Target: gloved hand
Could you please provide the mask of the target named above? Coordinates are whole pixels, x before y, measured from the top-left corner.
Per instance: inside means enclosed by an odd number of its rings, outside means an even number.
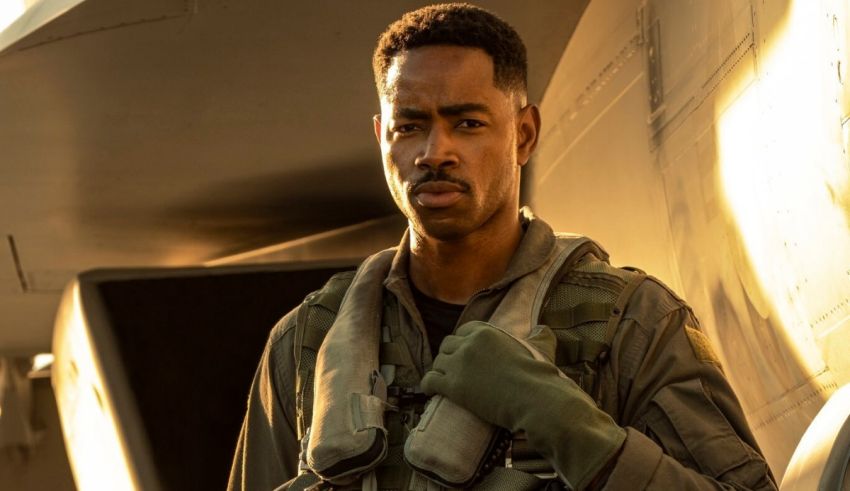
[[[574,489],[584,489],[620,449],[627,433],[569,378],[562,377],[554,363],[536,360],[527,348],[509,334],[485,322],[473,321],[460,326],[455,333],[445,338],[430,370],[424,376],[420,385],[427,395],[441,394],[488,422],[515,432],[524,431],[532,447],[546,458]],[[526,341],[540,348],[541,340],[554,343],[554,334],[546,328]]]

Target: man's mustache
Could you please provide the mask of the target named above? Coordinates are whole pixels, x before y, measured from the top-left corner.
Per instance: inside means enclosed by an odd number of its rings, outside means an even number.
[[[468,192],[471,188],[470,184],[463,180],[452,176],[441,170],[436,171],[438,172],[429,171],[420,178],[416,180],[410,188],[411,192],[415,191],[420,185],[430,182],[448,182],[461,186],[464,192]]]

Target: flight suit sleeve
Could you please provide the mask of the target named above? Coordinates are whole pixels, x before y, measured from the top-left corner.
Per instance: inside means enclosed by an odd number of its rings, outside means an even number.
[[[266,345],[250,389],[246,413],[240,433],[232,465],[228,486],[228,491],[273,490],[296,475],[299,452],[299,447],[295,430],[294,387],[293,329],[297,308],[282,318],[272,330]]]
[[[626,428],[627,437],[602,489],[695,490],[733,489],[776,490],[776,484],[749,428],[736,396],[725,377],[707,339],[698,329],[697,321],[687,306],[659,283],[652,280],[639,288],[627,311],[627,318],[614,342],[611,367],[618,386],[619,423]]]

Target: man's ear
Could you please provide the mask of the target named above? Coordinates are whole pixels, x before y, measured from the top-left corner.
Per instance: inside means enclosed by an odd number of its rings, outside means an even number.
[[[383,142],[381,137],[382,133],[381,124],[381,114],[375,114],[372,119],[373,119],[373,124],[375,136],[379,145]]]
[[[519,110],[517,125],[517,158],[519,165],[524,166],[528,161],[537,144],[541,127],[541,121],[539,109],[535,104],[529,104]]]

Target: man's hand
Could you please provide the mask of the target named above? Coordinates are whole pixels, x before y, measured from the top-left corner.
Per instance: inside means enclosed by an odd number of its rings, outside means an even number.
[[[487,323],[475,321],[460,326],[455,334],[445,337],[431,370],[426,373],[421,384],[426,394],[441,394],[488,422],[515,432],[524,431],[533,447],[551,462],[558,472],[576,489],[584,489],[621,448],[626,433],[571,380],[562,376],[554,364],[536,359],[519,340]],[[547,327],[527,341],[544,351],[553,352],[555,339]]]
[[[431,370],[426,373],[420,385],[427,395],[439,393],[472,412],[489,423],[515,431],[525,430],[517,427],[518,420],[533,402],[527,395],[540,378],[559,377],[557,369],[553,364],[540,363],[534,359],[528,349],[510,335],[485,322],[475,321],[460,326],[454,335],[445,336]],[[555,350],[551,348],[538,350],[544,352]],[[549,342],[554,343],[556,339],[552,335]]]

